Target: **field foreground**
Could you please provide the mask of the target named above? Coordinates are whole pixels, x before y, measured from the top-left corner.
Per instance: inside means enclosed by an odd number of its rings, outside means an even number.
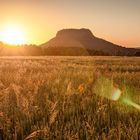
[[[122,96],[133,101],[138,104],[140,104],[140,58],[132,57],[1,57],[0,60],[0,139],[9,140],[26,140],[33,139],[37,140],[40,139],[51,140],[55,139],[60,140],[73,140],[77,139],[84,140],[105,139],[110,140],[131,139],[140,140],[140,111],[122,100],[121,97],[116,102],[108,96],[109,90],[107,83],[113,83],[114,87],[122,91]]]

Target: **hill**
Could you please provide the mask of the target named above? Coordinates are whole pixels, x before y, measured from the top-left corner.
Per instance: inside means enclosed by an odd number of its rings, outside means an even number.
[[[88,29],[83,28],[81,29],[64,29],[57,32],[56,37],[53,38],[47,42],[41,45],[42,48],[47,50],[45,51],[50,53],[48,54],[54,54],[58,53],[58,55],[63,53],[65,55],[62,50],[68,50],[67,54],[68,53],[70,49],[76,53],[74,50],[78,50],[84,54],[83,51],[85,51],[85,55],[88,54],[114,55],[134,55],[138,50],[139,49],[130,48],[126,48],[115,44],[105,40],[97,37],[93,35],[91,31]]]

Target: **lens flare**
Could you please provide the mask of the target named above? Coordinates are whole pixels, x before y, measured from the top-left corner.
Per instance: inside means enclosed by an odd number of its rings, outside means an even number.
[[[125,98],[123,98],[122,101],[128,105],[132,106],[140,111],[140,105],[139,105],[135,103],[129,99]]]
[[[94,93],[96,93],[98,95],[108,99],[116,101],[120,98],[121,94],[121,90],[113,85],[113,81],[110,79],[108,79],[104,77],[101,77],[97,79],[95,85],[94,89]]]
[[[112,94],[112,100],[116,101],[120,98],[121,94],[121,90],[119,88],[115,88],[114,86],[114,92]]]
[[[118,101],[118,100],[126,104],[127,105],[131,106],[140,111],[140,105],[137,104],[131,100],[130,100],[129,96],[130,92],[129,89],[125,88],[127,89],[122,95],[122,92],[118,87],[114,86],[114,84],[112,80],[105,77],[100,77],[97,79],[96,80],[94,87],[94,93],[102,97],[109,99],[109,100]]]

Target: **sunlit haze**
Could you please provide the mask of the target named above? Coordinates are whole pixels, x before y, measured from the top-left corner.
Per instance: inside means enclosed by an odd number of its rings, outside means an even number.
[[[105,0],[107,1],[99,0],[32,0],[28,1],[26,0],[22,1],[14,0],[2,0],[0,3],[0,15],[1,19],[0,26],[0,40],[7,43],[18,44],[26,43],[27,44],[41,44],[48,41],[50,39],[55,36],[56,32],[64,28],[88,28],[92,31],[95,36],[105,39],[116,44],[128,47],[140,47],[140,15],[139,17],[140,9],[140,0]],[[13,23],[15,24],[13,29]]]
[[[1,38],[4,43],[11,44],[17,44],[15,45],[25,44],[26,43],[25,36],[25,32],[24,32],[22,27],[18,27],[17,25],[8,25],[10,26],[6,26],[1,33]]]

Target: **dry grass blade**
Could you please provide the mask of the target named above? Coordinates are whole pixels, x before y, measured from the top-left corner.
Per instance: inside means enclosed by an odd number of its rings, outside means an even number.
[[[38,130],[33,132],[25,138],[25,140],[29,140],[33,138],[38,136],[41,132],[45,133],[49,132],[46,130]]]
[[[50,124],[54,123],[58,114],[58,110],[54,110],[50,116]]]

